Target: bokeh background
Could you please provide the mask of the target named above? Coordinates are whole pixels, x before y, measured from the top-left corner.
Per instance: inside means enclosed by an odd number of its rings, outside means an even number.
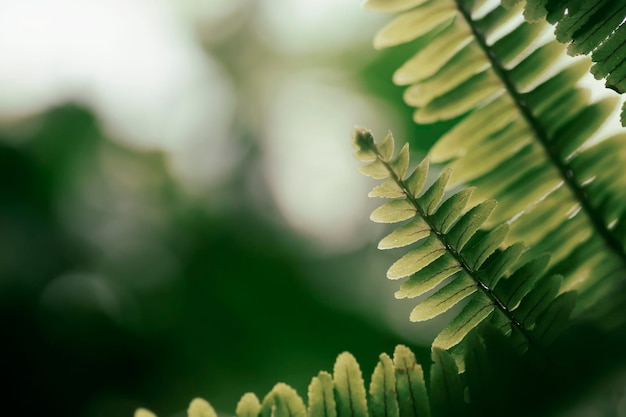
[[[440,323],[409,324],[408,315],[415,302],[394,300],[396,284],[383,278],[393,256],[376,251],[375,243],[386,229],[368,222],[369,212],[377,203],[366,198],[372,183],[356,171],[357,161],[352,158],[351,133],[355,125],[370,127],[378,138],[391,129],[400,141],[410,140],[414,157],[421,157],[447,125],[416,126],[411,121],[411,110],[401,102],[402,89],[392,86],[390,76],[416,45],[374,52],[370,39],[388,17],[361,10],[359,0],[0,0],[0,370],[3,380],[1,415],[62,417],[129,417],[138,406],[150,408],[161,416],[182,416],[193,396],[206,397],[221,415],[232,415],[240,395],[251,390],[263,397],[277,381],[287,382],[303,396],[310,380],[320,369],[331,370],[336,355],[347,349],[355,354],[368,378],[380,352],[391,352],[397,343],[409,344],[423,364],[429,361],[428,347]],[[622,373],[601,387],[575,415],[594,415],[599,410],[626,415]]]
[[[390,259],[376,251],[374,242],[385,232],[368,221],[368,212],[376,205],[365,196],[372,184],[356,171],[357,161],[352,158],[351,131],[355,125],[368,126],[379,137],[391,128],[401,140],[420,135],[390,78],[406,51],[375,52],[370,39],[386,17],[362,11],[357,0],[0,0],[0,360],[3,379],[2,410],[14,410],[6,415],[82,417],[129,416],[141,405],[163,416],[180,416],[193,396],[207,397],[220,413],[233,413],[238,398],[249,390],[264,396],[278,380],[291,384],[304,396],[311,377],[321,369],[331,370],[336,355],[348,349],[358,357],[366,374],[370,374],[380,352],[391,352],[396,343],[408,343],[425,362],[433,329],[408,324],[409,304],[393,300],[394,284],[383,279]],[[432,139],[425,140],[412,149],[422,154]]]

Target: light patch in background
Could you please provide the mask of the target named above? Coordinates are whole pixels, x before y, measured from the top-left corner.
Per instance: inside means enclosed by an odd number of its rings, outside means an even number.
[[[41,295],[41,305],[45,312],[53,311],[62,312],[71,317],[77,317],[88,312],[99,311],[119,323],[127,308],[123,291],[108,279],[97,275],[78,273],[68,273],[58,277],[45,287]]]
[[[327,52],[332,49],[339,50],[352,46],[360,42],[368,45],[376,31],[388,17],[380,13],[371,13],[363,11],[359,0],[346,1],[328,0],[263,0],[258,3],[258,10],[257,23],[260,36],[266,38],[271,44],[287,53],[306,53]]]
[[[53,105],[71,101],[82,103],[95,110],[107,131],[116,139],[135,147],[171,151],[174,172],[187,179],[208,181],[221,176],[232,167],[237,158],[229,158],[234,152],[229,136],[234,114],[234,93],[227,73],[196,43],[191,27],[186,27],[167,1],[94,0],[87,2],[79,0],[22,0],[18,2],[3,0],[0,5],[0,117],[9,118],[40,112]],[[214,158],[209,151],[198,148],[208,141],[226,156]]]
[[[616,101],[615,108],[605,123],[602,125],[585,146],[589,146],[615,134],[622,133],[625,129],[621,126],[620,117],[621,109],[625,99],[624,95],[620,95],[610,89],[605,87],[605,80],[596,80],[591,73],[586,73],[579,82],[579,85],[589,89],[591,93],[591,102],[597,102],[605,98],[613,97]]]
[[[215,44],[228,38],[239,30],[246,21],[252,0],[169,0],[173,5],[180,10],[185,19],[193,25],[200,35],[203,41],[209,44]]]
[[[363,230],[368,222],[371,205],[368,201],[367,193],[372,184],[366,178],[357,172],[358,162],[352,156],[351,135],[355,124],[370,127],[378,138],[385,133],[393,116],[384,104],[349,87],[349,83],[345,78],[335,83],[327,82],[329,73],[317,72],[305,72],[286,76],[277,84],[274,96],[268,101],[269,111],[265,120],[264,137],[264,169],[277,204],[289,224],[295,229],[308,236],[322,248],[330,251],[351,249],[364,241]]]

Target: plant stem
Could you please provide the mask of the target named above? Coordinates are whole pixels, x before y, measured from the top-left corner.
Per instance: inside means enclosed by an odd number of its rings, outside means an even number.
[[[537,119],[520,93],[515,86],[507,69],[502,66],[494,52],[487,43],[484,35],[477,27],[471,17],[471,11],[463,1],[456,0],[457,8],[470,28],[477,43],[489,61],[494,72],[500,79],[507,92],[513,100],[522,116],[526,121],[548,158],[556,168],[564,183],[581,206],[581,210],[588,219],[591,225],[603,240],[607,248],[619,258],[622,264],[626,269],[626,253],[621,243],[609,229],[593,205],[574,172],[566,162],[561,159],[558,153],[550,143],[549,137],[542,123]]]
[[[390,164],[384,160],[374,145],[371,150],[375,153],[378,160],[383,164],[390,174],[391,177],[403,191],[407,199],[425,222],[441,243],[470,277],[474,280],[476,284],[488,297],[513,326],[519,330],[521,334],[543,354],[548,359],[550,359],[542,347],[524,325],[517,319],[513,313],[498,297],[488,285],[482,281],[477,271],[471,268],[461,253],[454,248],[447,239],[445,234],[436,228],[430,216],[422,209],[404,181],[397,175]]]

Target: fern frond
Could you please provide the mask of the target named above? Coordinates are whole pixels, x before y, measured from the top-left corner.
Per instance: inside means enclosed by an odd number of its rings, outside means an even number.
[[[466,303],[461,311],[441,332],[432,343],[434,347],[448,349],[460,343],[469,332],[492,315],[501,315],[505,324],[501,326],[507,335],[514,328],[528,341],[533,341],[532,330],[536,320],[558,294],[560,278],[542,278],[549,261],[549,256],[544,255],[522,263],[517,263],[524,246],[517,244],[505,248],[501,247],[509,228],[505,223],[487,230],[483,226],[497,205],[494,200],[483,201],[466,211],[466,205],[474,190],[463,189],[446,198],[451,171],[445,169],[429,187],[425,187],[428,171],[428,158],[421,162],[411,174],[407,176],[408,146],[404,146],[396,158],[393,154],[394,140],[390,132],[381,143],[376,144],[368,130],[357,129],[354,136],[355,156],[368,164],[359,168],[364,174],[387,181],[374,189],[373,195],[391,199],[372,212],[371,220],[383,223],[405,222],[380,241],[379,249],[411,248],[388,269],[387,276],[391,279],[408,278],[396,294],[397,298],[412,298],[436,290],[413,309],[410,316],[411,321],[425,321],[444,313],[465,299]],[[544,280],[549,280],[551,290],[544,290]],[[541,279],[542,287],[534,286]],[[383,188],[394,192],[380,192]]]
[[[436,40],[457,39],[442,55],[443,59],[431,63],[427,46],[419,51],[394,73],[394,82],[407,86],[405,101],[416,108],[414,118],[419,124],[464,117],[439,139],[427,156],[434,163],[446,163],[453,173],[449,183],[476,186],[468,204],[494,199],[500,203],[484,225],[508,224],[510,230],[503,244],[523,241],[529,246],[523,258],[528,261],[545,253],[552,254],[547,275],[563,275],[563,285],[559,291],[576,290],[579,294],[578,313],[595,303],[600,295],[613,291],[626,278],[626,202],[623,176],[615,171],[626,163],[624,134],[609,138],[597,137],[596,133],[616,108],[617,101],[609,97],[593,103],[588,90],[577,83],[590,67],[589,59],[576,60],[563,67],[561,57],[566,58],[565,46],[556,41],[543,41],[552,26],[545,22],[529,23],[517,18],[522,9],[521,3],[508,10],[500,7],[484,10],[483,3],[470,0],[432,0],[413,7],[405,1],[406,13],[416,14],[432,3],[454,15],[427,33]],[[410,41],[407,37],[392,38],[401,15],[381,31],[376,39],[384,38],[387,45]],[[365,7],[383,10],[380,0],[365,2]],[[395,1],[395,10],[400,10],[401,1]],[[562,4],[567,2],[536,2],[544,4]]]
[[[455,400],[459,399],[457,391],[463,392],[464,388],[451,356],[446,351],[437,351],[433,353],[434,364],[431,370],[433,376],[428,391],[421,365],[417,364],[414,353],[404,345],[397,345],[392,359],[386,354],[381,354],[380,359],[373,373],[367,396],[359,364],[351,354],[346,352],[339,355],[335,363],[333,375],[323,371],[313,378],[308,388],[308,406],[293,388],[283,383],[277,383],[260,404],[257,396],[252,393],[245,393],[237,405],[235,413],[237,417],[390,417],[429,417],[431,408],[430,397],[440,400],[443,396],[450,397],[449,389],[453,380]],[[216,417],[216,413],[210,404],[203,399],[195,398],[187,409],[187,417]],[[135,417],[157,417],[151,412],[142,408],[135,411]]]
[[[555,34],[557,41],[568,45],[568,54],[573,55],[590,55],[594,64],[590,71],[597,79],[606,79],[606,86],[622,95],[626,90],[626,29],[624,23],[626,19],[626,4],[620,1],[602,0],[592,1],[570,0],[557,1],[535,0],[526,0],[524,16],[528,21],[536,21],[544,18],[549,22],[555,25]],[[626,108],[626,103],[622,110],[622,125],[626,125],[624,119]],[[511,2],[503,0],[503,4]]]

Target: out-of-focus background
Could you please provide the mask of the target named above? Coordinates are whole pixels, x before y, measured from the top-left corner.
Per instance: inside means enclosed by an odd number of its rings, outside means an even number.
[[[391,352],[396,343],[409,344],[425,362],[434,330],[407,322],[412,304],[394,300],[395,283],[385,281],[384,272],[392,259],[376,251],[374,243],[385,231],[369,222],[368,213],[376,204],[365,196],[372,183],[357,173],[349,138],[354,125],[369,126],[379,138],[390,128],[402,140],[411,139],[416,156],[428,148],[439,126],[426,133],[411,122],[411,111],[401,101],[401,90],[391,85],[390,76],[407,54],[400,48],[378,53],[370,47],[373,34],[387,17],[362,11],[357,0],[0,0],[0,363],[4,382],[2,408],[8,415],[82,417],[129,416],[141,405],[163,416],[180,416],[193,396],[207,397],[220,413],[232,414],[239,396],[250,390],[264,396],[278,380],[291,384],[303,396],[310,378],[321,369],[331,370],[336,355],[346,349],[356,354],[368,376],[380,352]]]
[[[385,271],[396,255],[378,252],[375,245],[387,228],[370,223],[369,212],[379,203],[366,197],[374,183],[357,172],[358,162],[352,157],[351,134],[354,125],[369,127],[379,139],[391,129],[400,141],[410,141],[414,158],[421,157],[447,125],[415,126],[409,108],[402,103],[402,89],[391,85],[391,75],[421,41],[383,51],[372,50],[371,38],[389,17],[363,11],[356,0],[0,0],[0,374],[3,378],[0,415],[62,417],[130,417],[138,406],[152,409],[161,417],[183,417],[189,401],[198,395],[209,400],[221,415],[232,415],[240,395],[252,391],[263,397],[279,380],[288,383],[304,396],[310,379],[320,370],[331,370],[337,354],[348,349],[358,358],[367,380],[381,351],[391,353],[397,343],[409,344],[423,364],[429,361],[429,343],[448,316],[424,325],[408,323],[414,300],[394,300],[397,283],[385,280]],[[623,372],[593,391],[574,415],[626,415]]]

